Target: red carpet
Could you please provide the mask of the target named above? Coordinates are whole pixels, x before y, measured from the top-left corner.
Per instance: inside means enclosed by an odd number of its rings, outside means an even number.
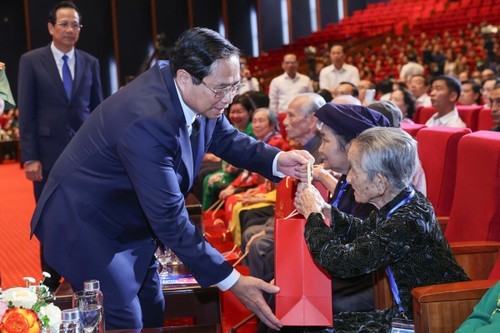
[[[4,290],[11,287],[24,285],[23,277],[30,276],[38,280],[42,277],[39,261],[39,243],[36,237],[29,239],[29,222],[35,206],[32,183],[25,178],[24,170],[19,167],[19,163],[5,160],[0,166],[0,268],[1,286]],[[223,333],[227,331],[250,314],[232,293],[222,293],[222,311]],[[252,320],[236,331],[239,333],[254,333],[256,326],[256,318]]]
[[[24,285],[23,277],[30,276],[38,280],[41,278],[41,272],[39,260],[39,241],[35,238],[29,240],[29,222],[35,206],[32,183],[25,178],[23,169],[21,169],[18,162],[5,160],[0,166],[0,263],[1,287],[4,289],[14,286],[20,286]]]

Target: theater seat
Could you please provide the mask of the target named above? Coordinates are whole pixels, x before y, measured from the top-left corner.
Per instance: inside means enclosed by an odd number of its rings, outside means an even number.
[[[403,123],[402,121],[401,126],[401,128],[413,137],[415,138],[417,134],[421,129],[426,128],[426,126],[422,124]]]
[[[427,196],[434,208],[437,216],[449,216],[451,208],[455,186],[455,181],[457,162],[457,152],[459,140],[465,135],[471,133],[471,129],[461,128],[437,127],[422,128],[415,137],[418,143],[418,151],[420,160],[425,173],[427,186]]]
[[[421,124],[425,124],[427,121],[427,120],[431,118],[434,113],[436,113],[436,110],[432,107],[423,107],[418,110],[414,117],[415,119],[413,120],[417,123]]]
[[[484,108],[479,111],[478,117],[478,121],[477,130],[490,130],[494,125],[494,124],[490,108]]]
[[[500,241],[500,132],[478,131],[462,137],[458,145],[456,181],[455,190],[449,219],[445,234],[449,242],[464,241]]]
[[[412,290],[413,310],[415,328],[415,332],[420,333],[443,333],[454,332],[472,312],[473,308],[486,292],[491,287],[497,283],[500,278],[500,253],[497,252],[494,266],[489,275],[484,279],[419,287]]]
[[[462,105],[458,105],[457,108],[460,117],[464,122],[467,126],[469,128],[473,131],[476,131],[478,126],[478,118],[479,112],[484,108],[480,105],[470,106]]]

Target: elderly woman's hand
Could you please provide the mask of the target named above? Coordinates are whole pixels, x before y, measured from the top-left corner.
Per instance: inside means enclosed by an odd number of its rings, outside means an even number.
[[[321,213],[323,209],[328,205],[323,199],[321,195],[317,189],[313,187],[309,188],[305,183],[299,183],[297,189],[296,195],[294,201],[295,206],[298,212],[307,218],[311,213]]]

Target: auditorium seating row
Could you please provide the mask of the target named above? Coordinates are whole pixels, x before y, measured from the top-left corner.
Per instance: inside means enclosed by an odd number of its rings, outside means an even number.
[[[471,131],[484,130],[489,130],[494,126],[493,117],[492,119],[491,109],[483,107],[482,105],[467,106],[463,105],[457,105],[457,110],[460,117]],[[413,118],[413,121],[417,124],[425,124],[430,117],[437,111],[432,107],[424,107],[419,109],[418,109]]]

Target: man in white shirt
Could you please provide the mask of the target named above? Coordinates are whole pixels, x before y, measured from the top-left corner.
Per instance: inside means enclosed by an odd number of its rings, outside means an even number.
[[[273,79],[270,84],[269,91],[269,96],[270,100],[269,109],[276,113],[281,113],[286,112],[288,105],[293,98],[300,93],[313,92],[312,82],[308,76],[298,73],[298,65],[297,56],[294,54],[286,54],[283,59],[282,63],[282,67],[285,73]]]
[[[440,126],[450,127],[465,128],[466,124],[460,119],[456,106],[456,104],[461,94],[461,86],[459,81],[455,78],[448,75],[437,76],[432,83],[430,98],[431,98],[432,105],[437,112],[424,124],[429,127]]]
[[[428,107],[432,106],[430,97],[427,93],[429,84],[427,80],[423,74],[418,74],[412,76],[409,81],[409,90],[416,99],[416,107]]]
[[[358,69],[354,66],[344,63],[345,57],[343,45],[333,45],[330,50],[330,59],[332,64],[322,69],[319,76],[319,83],[320,89],[327,89],[333,94],[338,85],[342,82],[349,82],[355,85],[357,85],[360,79],[359,73]]]

